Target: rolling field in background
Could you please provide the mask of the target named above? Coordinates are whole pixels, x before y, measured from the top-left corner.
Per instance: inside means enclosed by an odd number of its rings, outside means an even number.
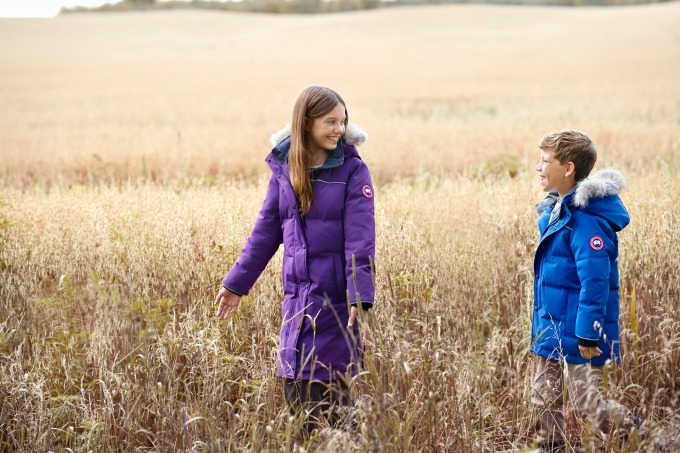
[[[307,85],[324,84],[343,94],[351,119],[371,135],[359,152],[372,170],[376,192],[378,290],[363,375],[353,383],[359,428],[354,434],[326,429],[304,447],[314,451],[513,451],[532,446],[530,330],[536,233],[534,204],[543,197],[534,169],[541,135],[559,128],[575,128],[590,134],[600,151],[596,169],[615,165],[629,180],[622,196],[633,220],[620,236],[622,365],[606,378],[606,394],[622,401],[647,420],[651,435],[630,445],[612,439],[611,451],[674,451],[680,436],[680,179],[680,2],[648,6],[599,8],[459,6],[408,7],[329,15],[289,16],[180,11],[139,13],[75,14],[48,20],[0,20],[0,451],[47,451],[290,450],[292,428],[275,374],[281,299],[281,249],[232,320],[218,323],[211,305],[221,279],[239,255],[259,210],[268,180],[268,136],[289,121],[296,95]],[[593,437],[585,423],[569,412],[571,447],[586,448]]]

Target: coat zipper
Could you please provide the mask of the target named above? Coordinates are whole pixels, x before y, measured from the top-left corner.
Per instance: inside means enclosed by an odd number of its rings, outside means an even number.
[[[303,248],[305,252],[305,273],[307,280],[307,291],[309,288],[309,284],[311,283],[308,271],[307,260],[307,244],[305,230],[306,228],[305,219],[300,206],[299,202],[295,196],[296,207],[298,215],[302,226],[301,231],[302,236],[303,240]],[[289,184],[291,189],[294,193],[293,187],[289,177],[284,170],[281,164],[275,159],[281,171],[281,173]]]

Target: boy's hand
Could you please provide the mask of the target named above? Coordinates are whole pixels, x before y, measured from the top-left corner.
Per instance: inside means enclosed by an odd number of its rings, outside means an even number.
[[[237,310],[240,302],[241,297],[235,294],[223,287],[219,292],[216,297],[214,304],[218,306],[216,317],[221,320],[226,319],[233,313]]]
[[[579,345],[579,347],[580,353],[582,357],[588,360],[595,358],[601,355],[602,351],[597,346],[593,347],[587,347]]]

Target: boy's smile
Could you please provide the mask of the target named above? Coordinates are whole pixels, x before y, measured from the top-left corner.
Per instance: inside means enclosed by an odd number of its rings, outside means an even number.
[[[541,186],[545,192],[557,192],[561,197],[566,194],[575,186],[574,175],[574,164],[570,162],[562,164],[555,158],[552,152],[541,150],[539,163],[534,167],[538,174]]]

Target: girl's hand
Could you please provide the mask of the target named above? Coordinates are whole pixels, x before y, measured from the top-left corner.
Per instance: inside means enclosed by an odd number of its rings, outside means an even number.
[[[241,297],[235,294],[223,287],[216,296],[215,300],[214,305],[218,305],[216,317],[221,320],[226,319],[237,310],[240,302]]]
[[[589,347],[581,346],[579,344],[579,347],[580,353],[582,357],[588,360],[595,358],[601,355],[602,351],[597,346],[593,347]]]
[[[364,310],[359,310],[356,306],[352,306],[350,312],[348,323],[348,327],[351,328],[354,324],[357,318],[359,318],[359,323],[361,330],[363,340],[369,339],[370,333],[368,321],[369,316],[368,311]],[[361,312],[361,315],[358,314]]]

